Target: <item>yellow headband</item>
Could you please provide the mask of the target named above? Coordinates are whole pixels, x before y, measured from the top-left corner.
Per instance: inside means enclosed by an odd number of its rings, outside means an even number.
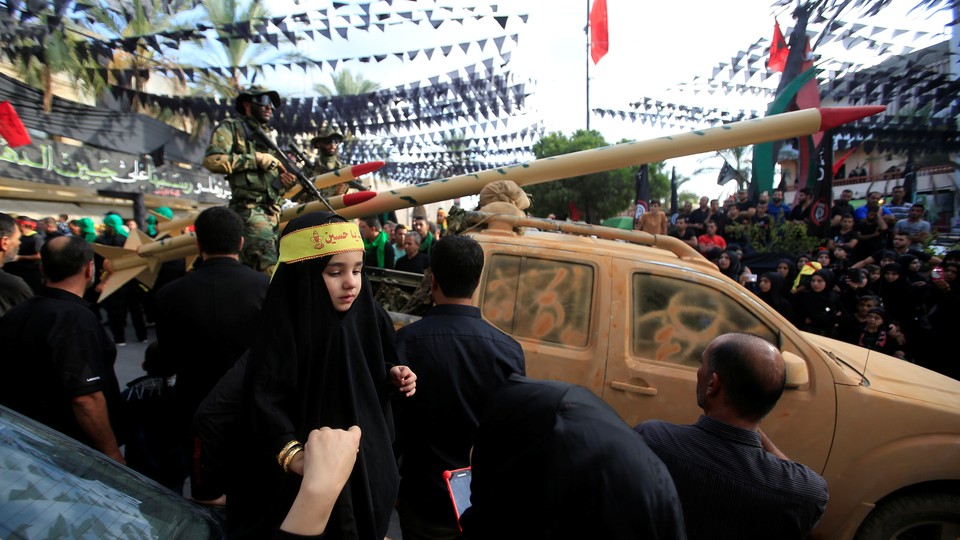
[[[364,251],[364,244],[357,225],[353,223],[341,222],[332,222],[299,230],[281,237],[278,263],[292,263],[352,251]]]

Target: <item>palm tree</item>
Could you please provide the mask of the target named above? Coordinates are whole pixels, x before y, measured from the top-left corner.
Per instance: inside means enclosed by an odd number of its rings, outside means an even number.
[[[199,81],[192,90],[199,95],[217,95],[227,98],[235,97],[245,85],[253,82],[262,73],[260,67],[254,67],[252,76],[247,74],[247,66],[258,66],[279,61],[295,61],[303,58],[299,52],[283,52],[266,42],[257,43],[250,39],[238,37],[225,29],[234,29],[241,25],[248,25],[250,35],[254,35],[253,23],[269,18],[270,14],[266,6],[266,0],[252,0],[248,2],[240,0],[202,0],[203,13],[187,24],[210,24],[216,29],[218,39],[205,41],[202,45],[183,46],[184,57],[199,60],[199,67],[217,67],[229,74],[222,75],[211,70],[200,69]]]
[[[155,10],[151,4],[142,0],[133,0],[122,14],[101,6],[92,7],[87,12],[92,30],[103,30],[114,37],[131,38],[187,29],[193,26],[175,20],[178,12],[194,7],[191,0],[173,0],[168,3],[169,10]],[[165,57],[160,57],[154,49],[147,46],[139,39],[133,53],[122,50],[114,51],[112,59],[108,65],[108,69],[128,72],[134,74],[129,78],[132,88],[139,94],[145,91],[147,82],[157,68],[161,67],[176,72],[178,66]],[[178,91],[186,92],[185,80],[182,74],[173,81]],[[145,112],[136,97],[132,107],[135,112]],[[109,82],[123,87],[127,81],[114,78]],[[151,111],[157,115],[160,111]]]
[[[57,12],[51,4],[44,4],[40,10],[20,20],[20,31],[15,39],[3,47],[3,54],[16,68],[23,81],[30,85],[41,89],[43,93],[43,110],[48,113],[52,110],[53,92],[53,79],[55,75],[62,74],[73,83],[73,89],[79,93],[89,93],[104,85],[96,62],[81,53],[86,44],[86,39],[80,27],[64,15],[66,4]]]
[[[324,84],[319,83],[314,86],[314,90],[325,97],[365,94],[380,89],[379,83],[364,79],[362,75],[354,76],[348,69],[344,69],[338,74],[335,73],[331,75],[331,80],[334,86],[331,88]]]

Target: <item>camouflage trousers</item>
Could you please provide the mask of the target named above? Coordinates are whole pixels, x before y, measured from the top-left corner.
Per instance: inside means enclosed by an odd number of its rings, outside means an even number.
[[[244,242],[240,255],[240,262],[253,269],[271,276],[278,259],[279,207],[264,207],[249,203],[238,205],[232,205],[231,208],[237,211],[244,223],[243,236]]]

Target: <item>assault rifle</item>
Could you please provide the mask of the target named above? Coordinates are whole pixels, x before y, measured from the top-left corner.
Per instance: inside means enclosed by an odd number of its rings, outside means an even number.
[[[306,156],[301,149],[294,144],[290,144],[289,147],[290,153],[299,161],[304,163],[308,167],[312,169],[315,165],[315,160],[312,159]],[[366,191],[369,189],[357,180],[351,180],[346,183],[351,187],[360,191]]]
[[[322,195],[310,179],[289,158],[263,130],[258,124],[252,123],[256,134],[260,141],[266,145],[275,152],[276,157],[280,160],[287,172],[293,173],[305,192],[310,194],[318,200],[323,202],[331,212],[337,213]],[[283,193],[284,187],[278,177],[274,182],[273,187]]]

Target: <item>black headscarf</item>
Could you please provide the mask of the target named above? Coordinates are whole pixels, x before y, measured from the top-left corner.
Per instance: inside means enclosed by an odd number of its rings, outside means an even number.
[[[682,512],[676,489],[665,465],[647,446],[640,435],[635,432],[606,404],[586,388],[557,381],[544,381],[513,375],[501,388],[480,423],[472,455],[471,507],[460,517],[464,539],[569,539],[602,538],[607,540],[685,538]]]
[[[280,524],[298,490],[301,477],[282,472],[275,455],[293,438],[305,443],[310,430],[324,426],[345,429],[358,424],[362,431],[361,447],[354,470],[335,506],[326,532],[327,539],[352,538],[383,540],[398,491],[399,476],[392,449],[394,432],[387,375],[390,365],[397,364],[393,327],[388,315],[374,299],[368,279],[363,275],[361,289],[350,310],[340,314],[334,308],[322,275],[333,255],[278,263],[264,301],[261,331],[251,350],[244,386],[244,419],[249,430],[244,450],[249,456],[238,473],[238,493],[228,493],[229,533],[250,538],[269,536]],[[328,212],[315,212],[289,221],[281,239],[280,258],[285,259],[283,238],[300,230],[347,220]]]

